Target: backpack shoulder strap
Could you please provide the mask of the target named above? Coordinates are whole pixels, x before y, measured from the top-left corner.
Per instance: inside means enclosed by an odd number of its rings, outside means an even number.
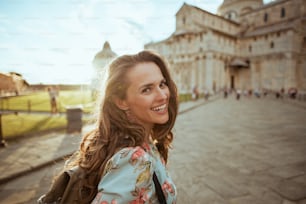
[[[166,201],[165,196],[163,192],[160,184],[157,177],[155,171],[153,174],[153,179],[156,191],[157,196],[160,203],[161,204],[166,204]]]

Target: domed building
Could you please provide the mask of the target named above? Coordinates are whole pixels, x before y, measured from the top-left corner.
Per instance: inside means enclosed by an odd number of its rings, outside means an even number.
[[[260,90],[280,91],[283,87],[286,91],[293,87],[306,94],[306,0],[276,0],[264,5],[262,0],[224,0],[218,10],[218,14],[214,14],[195,6],[184,3],[176,14],[176,27],[173,33],[167,38],[161,41],[146,44],[144,48],[155,50],[165,56],[170,63],[171,71],[181,93],[191,93],[193,87],[197,85],[200,91],[208,90],[212,92],[220,91],[224,89]]]
[[[99,81],[100,81],[102,76],[101,76],[103,72],[103,68],[113,59],[118,55],[114,52],[112,50],[108,41],[106,41],[103,46],[103,49],[96,54],[92,62],[93,66],[95,69],[94,78],[93,76],[92,84],[92,88],[94,89],[98,89],[99,85]]]
[[[117,56],[117,54],[113,52],[108,41],[106,41],[103,46],[103,49],[96,54],[93,60],[93,66],[96,68],[98,72],[108,63]]]
[[[240,21],[239,17],[243,14],[247,13],[263,6],[263,1],[261,0],[224,0],[222,4],[218,9],[218,15],[223,16],[224,18],[238,22]]]

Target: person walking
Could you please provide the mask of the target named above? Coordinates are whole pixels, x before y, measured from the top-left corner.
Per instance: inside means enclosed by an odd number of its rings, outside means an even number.
[[[236,99],[239,100],[241,95],[241,91],[242,90],[238,89],[236,91]]]
[[[47,88],[49,95],[50,99],[51,111],[52,114],[58,113],[57,100],[58,93],[54,88],[50,87],[48,87],[48,90]]]

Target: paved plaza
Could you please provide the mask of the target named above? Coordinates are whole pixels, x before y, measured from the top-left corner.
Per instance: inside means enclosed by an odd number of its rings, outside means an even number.
[[[225,204],[231,203],[238,204],[290,204],[297,203],[306,204],[306,109],[292,104],[285,103],[280,100],[264,98],[244,98],[238,101],[233,98],[220,99],[185,113],[179,116],[175,128],[175,140],[170,158],[170,168],[172,176],[177,183],[179,194],[178,203]]]
[[[272,98],[243,98],[238,101],[232,96],[226,99],[221,98],[204,102],[204,98],[194,104],[193,110],[190,105],[178,116],[174,131],[175,137],[173,148],[170,152],[169,170],[177,186],[179,195],[177,204],[293,204],[306,204],[306,107]],[[64,163],[58,161],[56,165],[48,166],[11,180],[0,185],[0,204],[34,204],[37,198],[49,188],[50,182],[55,173]],[[63,136],[65,143],[70,136]],[[55,144],[58,139],[54,139]]]

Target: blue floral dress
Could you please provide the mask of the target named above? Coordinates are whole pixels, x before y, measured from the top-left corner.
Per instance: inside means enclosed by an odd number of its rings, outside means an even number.
[[[146,144],[141,147],[130,147],[124,148],[119,151],[107,162],[102,178],[99,183],[98,188],[98,192],[95,198],[92,202],[92,204],[152,204],[159,203],[155,190],[153,179],[153,173],[155,172],[164,193],[167,203],[170,204],[176,203],[177,192],[175,186],[166,169],[164,161],[160,155],[155,145],[151,142],[150,144]]]

